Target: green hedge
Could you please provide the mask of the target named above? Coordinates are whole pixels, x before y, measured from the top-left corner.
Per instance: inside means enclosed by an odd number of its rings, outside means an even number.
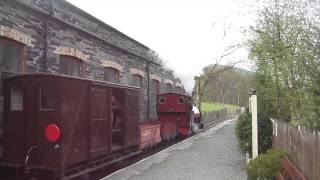
[[[236,134],[239,140],[239,143],[240,151],[243,153],[249,152],[250,156],[252,151],[251,145],[252,143],[251,137],[252,137],[251,114],[247,113],[244,114],[240,115],[238,120],[236,124]]]
[[[247,113],[240,115],[238,120],[236,124],[236,134],[239,139],[239,145],[241,152],[246,153],[244,152],[249,152],[250,156],[252,153],[252,147],[251,149],[252,143],[252,129],[251,114]],[[259,153],[263,153],[265,152],[272,147],[272,124],[270,120],[266,118],[263,118],[263,116],[258,115],[258,139]]]
[[[267,151],[267,153],[259,155],[258,157],[253,160],[250,161],[247,167],[248,180],[273,180],[278,171],[284,170],[281,162],[281,158],[287,154],[282,151],[272,149]]]

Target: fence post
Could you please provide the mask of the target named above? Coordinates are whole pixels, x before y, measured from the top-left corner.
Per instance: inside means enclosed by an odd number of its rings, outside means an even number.
[[[248,102],[249,109],[249,113],[251,113],[251,95],[250,93],[249,100],[249,104]]]
[[[253,90],[250,95],[250,102],[252,117],[252,159],[255,159],[258,155],[258,130],[257,113],[257,97],[255,93],[255,90]]]

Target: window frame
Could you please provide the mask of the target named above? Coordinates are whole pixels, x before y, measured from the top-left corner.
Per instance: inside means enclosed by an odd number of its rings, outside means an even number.
[[[135,78],[134,82],[135,80],[134,84],[135,82],[134,86],[141,87],[139,88],[143,89],[143,76],[142,76],[138,74],[133,74],[131,75]],[[137,82],[138,80],[138,84],[136,84]]]
[[[171,93],[173,90],[173,85],[169,83],[166,83],[165,86],[166,87],[166,91]]]
[[[176,86],[177,91],[178,93],[182,93],[182,87],[178,86]]]
[[[104,68],[103,71],[103,75],[104,73],[103,79],[104,81],[118,84],[120,81],[120,71],[118,69],[111,67],[102,67]],[[115,77],[116,75],[115,79],[115,83],[114,81],[110,81],[106,79],[106,72],[107,70],[111,70],[115,72]]]
[[[20,112],[24,111],[24,91],[23,87],[19,86],[12,86],[10,89],[10,112]],[[21,97],[21,103],[19,107],[21,108],[17,108],[16,106],[12,106],[15,104],[13,103],[14,101],[13,91],[15,90],[17,89],[19,90],[21,94],[19,94]],[[13,108],[14,107],[16,108]]]
[[[6,43],[15,47],[20,48],[19,58],[20,58],[19,66],[19,70],[17,71],[13,71],[0,69],[2,72],[17,73],[25,73],[26,71],[26,62],[27,56],[26,45],[22,43],[12,39],[4,37],[0,37],[0,44]]]
[[[49,108],[45,108],[41,106],[43,105],[42,103],[42,97],[44,96],[42,96],[45,89],[46,88],[48,88],[48,86],[52,86],[54,85],[46,84],[42,84],[44,85],[40,85],[39,88],[39,111],[55,111],[57,108],[57,101],[54,101],[53,107]],[[58,97],[55,98],[58,99]]]
[[[84,77],[84,68],[85,68],[83,60],[80,59],[76,57],[72,56],[64,55],[60,55],[59,58],[59,72],[60,74],[74,77]],[[63,58],[65,58],[64,60],[70,61],[69,60],[76,62],[80,63],[79,64],[79,76],[76,76],[62,73],[61,63],[63,59]]]
[[[156,80],[157,79],[153,79],[152,78],[151,83],[153,87],[153,82],[157,83],[156,84],[156,93],[155,91],[156,95],[160,94],[160,81]]]

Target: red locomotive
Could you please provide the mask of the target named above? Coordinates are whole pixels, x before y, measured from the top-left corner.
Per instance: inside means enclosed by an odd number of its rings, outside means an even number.
[[[192,108],[191,97],[183,94],[173,93],[165,93],[158,95],[158,100],[157,107],[158,117],[161,124],[161,135],[162,139],[166,140],[174,138],[178,135],[182,136],[186,136],[191,133],[192,126],[193,122],[192,113]]]
[[[30,74],[11,78],[4,81],[4,117],[5,121],[4,128],[4,150],[0,165],[1,169],[1,176],[6,173],[18,179],[27,179],[37,177],[41,179],[71,179],[83,175],[112,163],[128,157],[139,152],[138,148],[139,140],[138,134],[139,110],[139,99],[138,88],[97,81],[58,75],[40,74]]]

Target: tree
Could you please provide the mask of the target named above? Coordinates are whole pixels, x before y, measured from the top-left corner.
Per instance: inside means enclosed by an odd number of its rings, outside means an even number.
[[[320,103],[317,93],[320,92],[317,80],[319,76],[319,58],[320,36],[319,25],[320,19],[317,15],[319,8],[319,3],[313,0],[273,0],[260,11],[257,23],[251,30],[253,36],[248,42],[250,50],[250,58],[255,61],[257,68],[256,76],[258,85],[258,93],[261,106],[260,113],[266,115],[264,118],[274,117],[280,119],[307,126],[311,128],[318,129],[320,125],[319,118],[320,113],[317,112],[315,104]]]
[[[223,73],[213,81],[207,85],[206,89],[205,87],[203,98],[202,97],[203,102],[216,102],[221,103],[232,104],[240,106],[248,106],[248,99],[249,97],[248,90],[252,88],[256,89],[255,84],[255,72],[245,70],[240,68],[235,67],[230,70]]]
[[[195,92],[197,93],[198,97],[197,102],[196,102],[198,106],[200,111],[201,111],[201,106],[205,90],[208,85],[216,79],[222,74],[227,71],[231,70],[238,62],[231,62],[226,65],[219,65],[219,63],[223,58],[224,57],[228,55],[228,54],[221,56],[218,61],[214,64],[203,68],[203,71],[199,78],[196,81],[196,86],[195,84],[196,89]]]

